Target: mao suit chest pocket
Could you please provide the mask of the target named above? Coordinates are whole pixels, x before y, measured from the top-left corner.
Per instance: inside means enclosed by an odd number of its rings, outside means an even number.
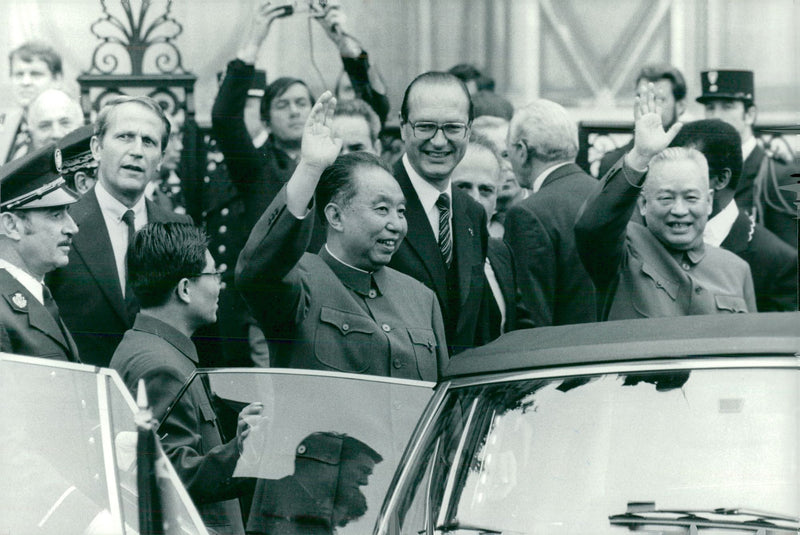
[[[210,449],[222,443],[221,431],[218,426],[217,416],[211,403],[202,386],[195,383],[193,390],[193,396],[196,401],[197,406],[198,424],[198,432],[201,438],[200,443],[197,445],[200,453],[205,454]],[[196,378],[195,382],[199,382]]]
[[[425,328],[407,328],[412,345],[419,377],[424,380],[437,377],[437,344],[433,330]]]
[[[734,313],[744,313],[748,312],[747,306],[745,300],[739,296],[721,295],[715,295],[714,297],[716,306],[719,311]]]
[[[679,292],[679,284],[663,275],[653,266],[647,263],[642,263],[639,270],[630,270],[631,284],[631,306],[641,317],[655,317],[675,314]]]
[[[370,366],[370,356],[380,355],[380,342],[376,334],[377,326],[371,318],[365,315],[322,306],[314,340],[314,356],[324,367],[344,372],[365,373]]]

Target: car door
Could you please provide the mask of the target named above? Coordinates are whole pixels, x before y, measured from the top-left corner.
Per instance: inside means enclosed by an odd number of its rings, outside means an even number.
[[[241,495],[240,503],[248,533],[337,533],[341,535],[371,533],[377,517],[409,439],[434,392],[434,383],[361,375],[307,370],[238,368],[196,371],[166,414],[164,422],[184,395],[196,398],[198,390],[204,390],[213,410],[222,441],[235,440],[239,412],[249,403],[263,403],[263,411],[260,417],[248,417],[250,429],[234,472],[234,477],[250,483],[249,493]]]

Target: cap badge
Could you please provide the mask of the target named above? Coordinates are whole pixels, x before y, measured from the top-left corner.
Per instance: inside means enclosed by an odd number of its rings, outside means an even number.
[[[56,148],[54,152],[54,159],[55,167],[58,173],[62,173],[62,156],[61,152],[59,148]]]
[[[12,302],[18,309],[23,310],[27,308],[27,300],[25,296],[20,292],[16,292],[16,293],[12,295],[11,300]]]
[[[306,453],[307,449],[305,445],[304,444],[300,444],[297,449],[297,454],[299,454],[301,455]]]
[[[709,71],[708,74],[708,79],[710,84],[712,85],[716,85],[718,78],[718,72],[716,71]]]

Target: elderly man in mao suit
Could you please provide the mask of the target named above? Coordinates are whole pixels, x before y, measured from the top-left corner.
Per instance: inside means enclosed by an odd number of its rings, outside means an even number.
[[[275,366],[341,371],[436,381],[448,360],[440,309],[434,293],[413,279],[386,266],[406,233],[405,201],[398,185],[376,156],[357,151],[337,158],[342,140],[333,140],[329,130],[336,102],[327,91],[313,107],[303,135],[301,160],[293,176],[257,222],[237,263],[236,283],[270,342],[270,360]],[[319,254],[304,253],[314,228],[314,214],[308,210],[313,197],[318,214],[327,224],[327,241]]]
[[[645,98],[639,98],[641,115],[636,124],[634,149],[615,165],[584,206],[575,227],[576,240],[581,258],[599,293],[602,319],[616,319],[757,311],[750,269],[746,262],[732,253],[703,243],[703,234],[712,206],[706,159],[695,149],[673,147],[665,150],[682,125],[678,123],[664,132],[651,85]],[[647,226],[629,220],[637,203]]]
[[[708,161],[710,182],[714,191],[713,208],[704,232],[704,242],[731,251],[746,261],[751,266],[758,310],[762,312],[773,311],[795,311],[798,305],[798,251],[784,242],[769,230],[749,216],[745,210],[739,208],[735,197],[742,174],[742,156],[741,139],[736,129],[731,125],[718,119],[706,119],[685,124],[671,145],[695,148],[702,152]]]
[[[140,305],[127,285],[124,260],[130,236],[149,222],[191,221],[189,217],[166,211],[144,197],[145,186],[156,176],[169,135],[170,123],[157,103],[146,97],[122,97],[106,106],[100,113],[91,147],[98,164],[98,183],[73,206],[70,213],[81,230],[74,241],[68,265],[51,273],[48,281],[65,322],[72,332],[84,362],[101,366],[107,366],[125,331],[132,326]]]

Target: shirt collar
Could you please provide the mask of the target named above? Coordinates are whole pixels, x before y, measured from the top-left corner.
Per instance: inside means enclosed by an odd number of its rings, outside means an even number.
[[[533,193],[537,193],[539,191],[547,177],[551,175],[554,171],[571,163],[573,163],[569,161],[565,161],[557,164],[550,167],[543,172],[535,179],[533,183],[532,188]]]
[[[96,196],[102,212],[109,215],[117,222],[122,222],[122,216],[129,208],[112,196],[99,180],[95,186]],[[143,222],[146,221],[146,204],[145,197],[143,194],[135,205],[129,209],[134,211],[135,220]]]
[[[177,349],[196,364],[199,363],[197,352],[193,342],[181,332],[172,326],[158,319],[143,312],[139,312],[135,319],[133,330],[144,332],[155,335],[169,343]]]
[[[722,243],[727,237],[731,230],[733,225],[738,217],[739,212],[738,207],[735,201],[731,199],[727,206],[717,214],[708,220],[703,235],[703,241],[707,244],[720,247]]]
[[[24,270],[4,259],[0,259],[0,268],[4,269],[16,280],[29,291],[32,295],[36,297],[41,304],[44,304],[43,289],[43,283]]]
[[[439,190],[420,175],[416,171],[410,163],[407,153],[402,156],[402,161],[413,187],[417,194],[421,203],[425,214],[429,213],[442,193],[446,193],[450,198],[452,204],[452,185],[449,179],[444,191]]]
[[[252,143],[255,148],[259,148],[263,146],[267,140],[269,136],[269,134],[266,130],[262,130],[256,137],[252,139]]]
[[[383,268],[371,273],[360,269],[350,265],[337,258],[329,249],[326,243],[319,255],[331,269],[345,286],[358,293],[365,296],[369,295],[371,289],[376,289],[379,295],[383,293],[381,289],[384,278]]]
[[[750,139],[742,144],[742,151],[743,161],[746,160],[755,148],[757,144],[757,141],[754,135]]]

